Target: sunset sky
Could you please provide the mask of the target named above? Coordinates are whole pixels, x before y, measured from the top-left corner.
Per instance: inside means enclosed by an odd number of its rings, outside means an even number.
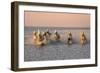
[[[53,13],[49,12],[39,12],[25,11],[25,26],[34,26],[38,27],[36,26],[41,27],[60,27],[75,28],[89,28],[90,26],[90,15],[88,14],[80,14],[76,13],[78,14],[72,13],[55,13],[51,12]]]

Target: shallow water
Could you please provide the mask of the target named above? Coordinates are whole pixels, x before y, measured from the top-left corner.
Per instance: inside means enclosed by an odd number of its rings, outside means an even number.
[[[88,28],[75,28],[77,29],[71,28],[50,28],[44,27],[46,28],[42,27],[40,28],[36,27],[38,28],[34,27],[25,27],[24,30],[25,30],[24,34],[25,38],[24,37],[25,42],[24,47],[24,61],[39,61],[54,60],[60,60],[75,59],[85,59],[90,58],[90,29]],[[60,41],[56,42],[57,41],[51,41],[46,45],[42,47],[37,47],[33,45],[32,40],[32,35],[33,37],[32,33],[35,29],[36,32],[39,28],[41,32],[42,31],[46,31],[48,28],[50,32],[53,33],[55,29],[56,29],[58,33],[59,33],[61,37]],[[87,44],[83,45],[85,46],[80,45],[80,41],[79,36],[80,36],[80,32],[84,32],[88,41]],[[67,33],[70,32],[71,32],[73,37],[73,44],[69,46],[68,44],[67,46]]]

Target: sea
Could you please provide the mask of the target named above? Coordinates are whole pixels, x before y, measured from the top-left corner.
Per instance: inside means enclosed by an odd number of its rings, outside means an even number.
[[[24,61],[45,61],[60,60],[64,60],[79,59],[86,59],[90,58],[90,28],[74,28],[58,27],[24,27]],[[35,31],[37,32],[39,29],[41,32],[45,32],[46,30],[50,30],[48,31],[52,34],[50,35],[54,35],[54,31],[56,30],[60,36],[60,40],[58,41],[54,41],[52,40],[47,44],[41,47],[38,47],[33,44],[33,40],[32,39],[34,30]],[[80,33],[83,32],[84,32],[86,36],[87,40],[87,43],[86,44],[82,46],[80,43]],[[72,34],[73,41],[72,45],[68,45],[67,42],[67,37],[69,32],[73,33]]]

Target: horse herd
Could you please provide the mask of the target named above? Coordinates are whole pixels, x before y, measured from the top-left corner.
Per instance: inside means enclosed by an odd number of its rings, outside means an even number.
[[[50,31],[48,30],[44,32],[41,32],[39,29],[36,33],[36,31],[33,31],[33,44],[36,46],[43,46],[49,43],[51,40],[59,42],[61,38],[60,34],[55,30],[54,33],[50,33]],[[79,38],[80,36],[80,43],[81,45],[85,45],[87,41],[87,40],[86,36],[84,32],[81,32]],[[72,45],[73,43],[73,36],[71,32],[68,32],[67,36],[66,34],[67,38],[66,36],[67,40],[67,44],[69,45]],[[51,39],[51,37],[52,37],[52,38]]]

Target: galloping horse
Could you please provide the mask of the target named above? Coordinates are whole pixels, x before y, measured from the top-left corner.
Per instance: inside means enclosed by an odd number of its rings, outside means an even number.
[[[71,45],[72,43],[72,33],[70,32],[68,33],[68,37],[67,41],[68,45]]]
[[[83,46],[85,43],[86,45],[87,39],[84,32],[82,32],[80,36],[80,42]]]

